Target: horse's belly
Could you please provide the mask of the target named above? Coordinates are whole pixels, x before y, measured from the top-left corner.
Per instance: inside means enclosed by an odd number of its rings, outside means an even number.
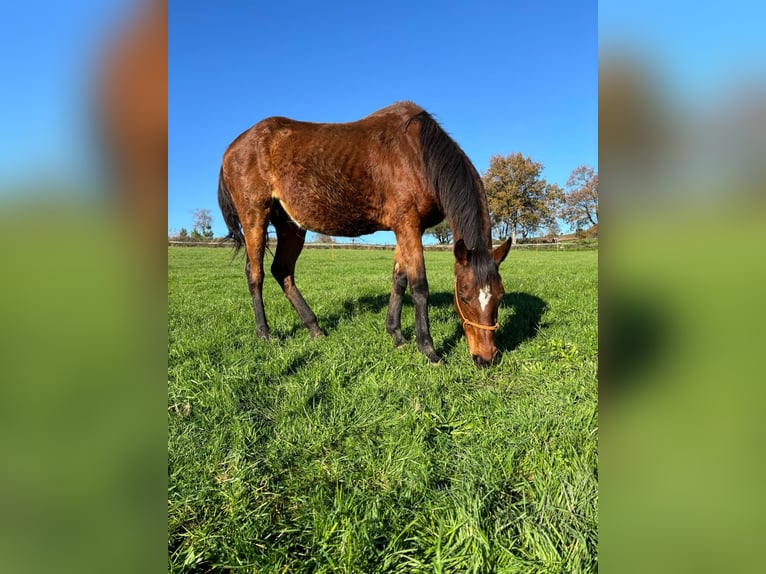
[[[337,190],[333,192],[309,190],[294,190],[275,195],[290,218],[301,227],[316,232],[333,236],[356,237],[381,230],[388,229],[382,213],[377,207],[358,195]]]

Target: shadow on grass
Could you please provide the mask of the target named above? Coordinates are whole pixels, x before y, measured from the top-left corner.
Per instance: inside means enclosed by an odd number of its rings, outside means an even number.
[[[496,333],[496,345],[501,351],[516,350],[523,342],[534,338],[540,329],[546,327],[547,323],[541,323],[542,316],[548,308],[546,302],[534,295],[520,292],[511,292],[504,296],[501,311],[500,327]],[[509,317],[506,313],[510,307],[514,310],[514,314]],[[505,308],[506,316],[504,321],[502,312]]]
[[[514,350],[525,341],[534,338],[542,327],[547,326],[540,321],[547,308],[546,302],[534,295],[520,292],[511,292],[504,296],[500,312],[500,325],[496,333],[495,344],[501,352]],[[320,325],[329,334],[338,329],[342,320],[352,318],[368,312],[376,314],[387,308],[389,301],[389,293],[348,299],[343,302],[339,311],[318,318]],[[441,343],[437,351],[442,356],[449,354],[459,343],[465,334],[455,313],[454,327],[449,335]],[[453,308],[453,292],[438,292],[429,294],[429,309]],[[404,298],[403,315],[414,312],[411,298],[408,293]],[[414,339],[413,326],[403,329],[406,340]]]
[[[514,292],[505,294],[500,310],[499,326],[495,334],[495,345],[502,352],[516,350],[524,341],[534,338],[537,334],[540,328],[547,326],[540,321],[548,305],[539,297],[526,293]],[[449,354],[465,335],[456,314],[453,331],[442,343],[437,351],[443,355]],[[430,298],[433,306],[453,306],[453,293],[437,293]]]

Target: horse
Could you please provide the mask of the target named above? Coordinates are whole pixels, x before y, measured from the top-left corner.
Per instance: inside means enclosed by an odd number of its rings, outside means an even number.
[[[324,335],[313,312],[295,285],[295,267],[308,230],[332,236],[355,237],[381,230],[392,230],[396,238],[391,292],[385,326],[397,347],[404,343],[400,321],[404,293],[409,283],[415,314],[415,335],[418,349],[433,363],[441,362],[430,333],[428,306],[428,286],[421,238],[426,229],[448,218],[454,238],[454,306],[460,318],[474,364],[483,368],[498,361],[501,355],[494,343],[494,333],[498,326],[498,310],[504,291],[498,268],[510,250],[510,239],[493,249],[487,199],[480,176],[464,152],[427,111],[412,102],[397,102],[357,121],[346,123],[309,123],[281,117],[266,118],[239,135],[225,150],[219,175],[218,202],[236,253],[244,246],[246,250],[245,274],[252,299],[257,335],[268,340],[270,333],[264,310],[262,292],[264,277],[263,260],[269,221],[276,229],[277,241],[271,272],[312,337]]]

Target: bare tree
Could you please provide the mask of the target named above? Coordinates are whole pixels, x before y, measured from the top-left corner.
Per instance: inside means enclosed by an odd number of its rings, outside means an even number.
[[[213,233],[211,225],[212,223],[212,217],[209,209],[196,209],[192,211],[193,217],[193,225],[192,236],[196,237],[213,238]]]

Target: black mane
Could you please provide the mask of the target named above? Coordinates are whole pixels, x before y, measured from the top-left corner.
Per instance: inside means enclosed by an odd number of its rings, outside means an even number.
[[[476,280],[482,284],[486,284],[492,276],[497,275],[497,268],[491,254],[491,231],[487,217],[483,217],[487,210],[484,192],[478,172],[460,147],[441,127],[427,111],[421,111],[410,120],[420,123],[420,142],[427,178],[433,188],[452,227],[454,236],[462,238],[471,253],[471,262]]]

